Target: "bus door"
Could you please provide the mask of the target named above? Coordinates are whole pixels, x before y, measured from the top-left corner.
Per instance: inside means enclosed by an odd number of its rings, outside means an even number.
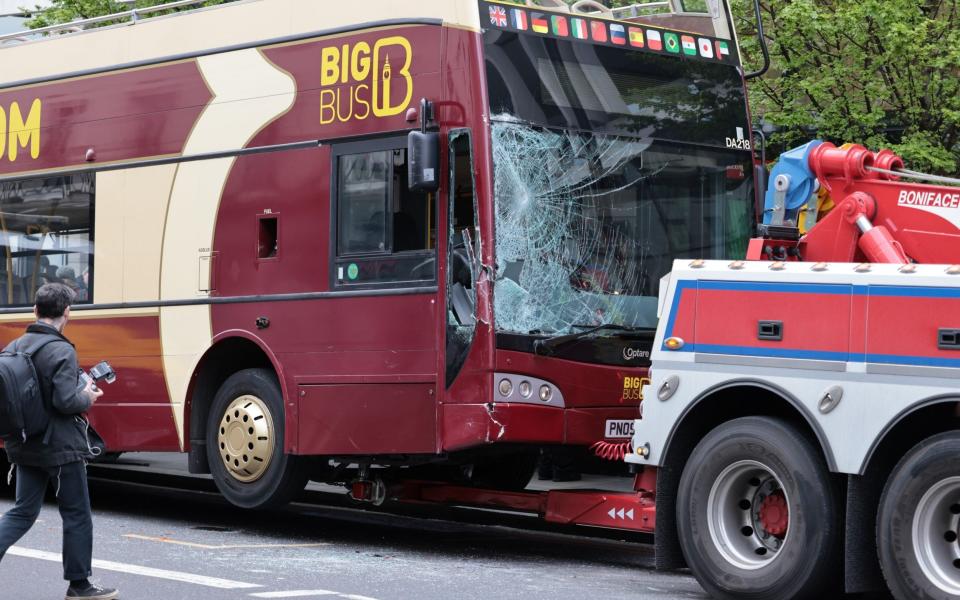
[[[437,446],[437,393],[440,344],[437,271],[438,193],[413,193],[407,188],[407,136],[332,145],[330,285],[333,297],[324,304],[323,343],[330,351],[322,384],[300,386],[300,452],[307,454],[366,454],[435,453]]]
[[[474,339],[477,325],[475,283],[477,279],[479,248],[478,220],[470,130],[464,129],[451,131],[449,139],[449,165],[447,251],[446,290],[445,349],[445,384],[448,389],[461,373]]]

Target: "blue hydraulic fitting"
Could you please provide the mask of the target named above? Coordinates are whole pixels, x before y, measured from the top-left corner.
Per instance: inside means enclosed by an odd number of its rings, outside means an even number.
[[[763,220],[763,224],[771,224],[776,203],[776,180],[779,175],[789,175],[790,181],[785,200],[785,220],[797,223],[799,210],[807,203],[815,191],[817,180],[809,166],[809,157],[811,152],[824,142],[815,139],[805,145],[788,151],[781,155],[770,175],[766,193]]]

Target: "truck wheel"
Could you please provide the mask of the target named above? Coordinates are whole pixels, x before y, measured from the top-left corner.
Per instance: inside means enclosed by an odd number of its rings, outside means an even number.
[[[220,387],[213,401],[207,424],[207,453],[212,475],[219,490],[228,501],[239,507],[259,509],[283,505],[304,488],[307,480],[307,472],[301,458],[284,453],[284,427],[282,394],[274,373],[266,369],[246,369],[231,375]]]
[[[884,576],[894,596],[902,600],[960,599],[960,464],[957,459],[960,454],[960,432],[953,431],[933,436],[914,447],[904,456],[890,475],[881,498],[877,521],[878,552]]]
[[[715,598],[759,598],[783,600],[818,597],[839,579],[841,526],[836,492],[819,449],[788,422],[773,418],[747,417],[724,423],[705,436],[692,453],[681,475],[676,508],[679,538],[685,559],[700,584]]]

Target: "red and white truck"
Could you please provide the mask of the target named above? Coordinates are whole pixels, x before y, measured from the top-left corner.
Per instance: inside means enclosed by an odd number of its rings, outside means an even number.
[[[897,599],[960,598],[960,385],[960,265],[960,251],[960,188],[900,182],[900,175],[920,178],[891,153],[815,142],[785,155],[772,173],[761,237],[752,242],[748,261],[678,261],[661,285],[660,320],[652,354],[652,368],[628,461],[656,471],[656,541],[660,566],[688,564],[700,582],[716,597],[803,598],[838,590],[841,580],[849,593],[882,588],[881,575]],[[828,214],[807,207],[816,204],[820,189],[837,203]],[[797,223],[811,225],[801,238]]]

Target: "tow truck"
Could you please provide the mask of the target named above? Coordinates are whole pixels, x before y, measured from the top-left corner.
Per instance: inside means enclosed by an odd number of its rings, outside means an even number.
[[[627,462],[640,466],[647,481],[655,479],[655,540],[659,568],[687,566],[715,598],[807,598],[839,591],[864,592],[888,588],[898,600],[960,598],[960,242],[960,194],[959,181],[910,171],[895,153],[816,141],[783,155],[771,174],[759,237],[751,241],[746,261],[677,261],[662,283],[650,376]]]

